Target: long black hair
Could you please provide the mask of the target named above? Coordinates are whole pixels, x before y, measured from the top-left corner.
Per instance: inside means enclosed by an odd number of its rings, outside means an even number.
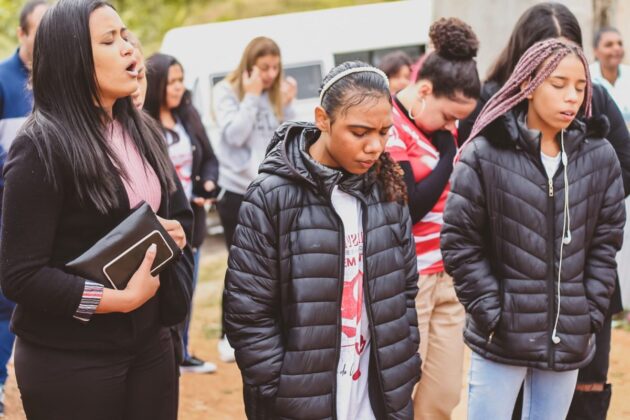
[[[100,0],[61,0],[47,11],[40,24],[35,39],[32,81],[34,101],[33,113],[25,124],[22,133],[32,140],[46,168],[47,175],[57,189],[61,180],[55,179],[56,165],[61,163],[69,169],[80,203],[85,204],[91,202],[100,213],[105,213],[121,204],[117,194],[119,186],[116,177],[128,177],[122,165],[106,139],[106,131],[111,119],[100,104],[91,44],[89,21],[91,13],[101,7],[113,7],[107,2]],[[130,98],[126,97],[115,101],[112,112],[113,119],[119,122],[140,153],[152,167],[158,177],[163,191],[173,191],[175,187],[174,175],[160,131],[149,117],[138,112],[134,107]]]
[[[365,71],[348,74],[335,82],[325,91],[320,104],[326,112],[333,125],[337,116],[345,114],[349,108],[370,100],[386,99],[391,103],[392,99],[389,89],[387,78],[374,72]],[[407,193],[402,170],[399,165],[390,158],[389,153],[384,151],[380,156],[375,165],[375,172],[378,182],[383,188],[385,196],[388,201],[397,201],[403,203],[407,203]],[[350,61],[341,64],[331,70],[325,77],[320,88],[320,92],[329,81],[342,72],[356,68],[370,68],[370,65],[360,61]]]
[[[174,65],[178,65],[183,68],[176,58],[167,54],[157,53],[149,57],[146,62],[147,74],[147,91],[144,106],[144,110],[159,123],[164,132],[169,132],[174,139],[174,143],[178,141],[178,136],[176,132],[169,130],[161,124],[160,113],[161,108],[166,105],[166,93],[169,69]],[[189,135],[196,136],[201,145],[204,149],[209,147],[209,142],[200,116],[192,103],[192,99],[190,91],[186,90],[179,105],[171,111],[174,117],[180,120]]]
[[[157,121],[160,121],[160,111],[162,107],[166,105],[166,92],[168,81],[168,75],[170,67],[174,65],[178,65],[183,68],[176,58],[170,55],[157,53],[150,56],[146,61],[147,73],[147,91],[144,106],[144,110]]]
[[[510,37],[508,44],[503,50],[487,75],[487,81],[493,81],[502,86],[509,78],[519,60],[530,47],[536,43],[551,38],[564,37],[581,47],[583,43],[581,29],[578,21],[574,14],[563,4],[552,2],[544,2],[531,7],[524,12],[518,20]]]

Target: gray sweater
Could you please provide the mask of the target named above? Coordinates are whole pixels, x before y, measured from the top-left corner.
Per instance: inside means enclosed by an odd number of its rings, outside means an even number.
[[[220,130],[220,140],[217,152],[219,163],[219,183],[221,187],[233,193],[244,194],[250,183],[254,180],[258,173],[258,168],[264,159],[267,146],[272,138],[275,131],[282,121],[278,121],[267,93],[263,92],[260,96],[248,94],[240,101],[232,86],[227,81],[222,81],[213,88],[213,105],[216,120]],[[294,116],[294,110],[290,105],[284,109],[284,120],[291,120]]]

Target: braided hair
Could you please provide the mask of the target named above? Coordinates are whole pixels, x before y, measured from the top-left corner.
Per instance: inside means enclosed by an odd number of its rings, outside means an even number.
[[[502,88],[485,104],[475,122],[466,143],[474,138],[487,126],[500,116],[511,110],[527,98],[537,88],[543,83],[556,68],[562,59],[570,54],[575,54],[583,64],[586,75],[585,97],[581,107],[581,111],[585,117],[590,117],[591,113],[592,83],[591,83],[588,63],[581,48],[576,45],[567,43],[558,39],[549,39],[532,45],[521,57],[511,75]],[[530,80],[525,88],[521,89],[522,83]]]
[[[321,104],[333,124],[338,115],[346,113],[349,108],[360,104],[367,100],[377,100],[385,97],[391,104],[392,100],[387,81],[384,77],[375,72],[362,71],[355,73],[351,73],[335,82],[326,90],[321,98]],[[397,201],[401,203],[407,203],[407,193],[402,170],[398,164],[390,158],[389,153],[383,151],[375,164],[375,171],[377,182],[382,186],[387,201]],[[323,80],[320,89],[320,94],[323,87],[336,76],[345,71],[355,68],[372,66],[360,61],[350,61],[341,64],[331,70]]]

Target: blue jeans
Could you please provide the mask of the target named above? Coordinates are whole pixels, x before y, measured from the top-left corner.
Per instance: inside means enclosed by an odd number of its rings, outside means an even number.
[[[15,339],[15,335],[11,332],[9,328],[10,320],[0,320],[0,386],[3,386],[5,383],[8,375],[7,368],[7,364],[11,356],[13,348],[13,344]]]
[[[521,420],[554,420],[566,418],[576,385],[578,370],[560,372],[510,365],[494,362],[484,358],[473,351],[471,361],[471,367],[469,373],[468,420],[510,420],[520,388],[524,381],[524,392],[522,416]]]
[[[191,318],[192,310],[192,301],[191,304],[191,308],[184,322],[182,333],[183,347],[184,355],[184,359],[188,359],[190,356],[188,348],[189,340],[189,330]],[[200,248],[195,248],[193,251],[194,260],[193,277],[193,286],[192,290],[193,294],[197,284],[198,275],[199,271],[200,253]]]

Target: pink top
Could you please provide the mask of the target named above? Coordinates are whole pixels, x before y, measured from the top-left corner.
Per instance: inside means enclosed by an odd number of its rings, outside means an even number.
[[[156,213],[159,208],[161,200],[161,189],[159,181],[152,167],[146,163],[131,140],[125,133],[122,127],[118,122],[114,121],[108,128],[109,140],[113,149],[128,175],[130,182],[122,178],[130,204],[130,208],[134,208],[142,201],[147,202]],[[73,317],[83,323],[89,322],[101,301],[103,294],[103,285],[86,279],[82,298]]]
[[[126,134],[119,122],[115,121],[111,124],[110,139],[111,145],[129,177],[129,181],[122,179],[124,185],[127,193],[130,204],[130,209],[136,207],[140,202],[145,201],[150,205],[154,212],[158,211],[161,201],[161,187],[158,179],[152,167],[144,160],[131,140]]]

